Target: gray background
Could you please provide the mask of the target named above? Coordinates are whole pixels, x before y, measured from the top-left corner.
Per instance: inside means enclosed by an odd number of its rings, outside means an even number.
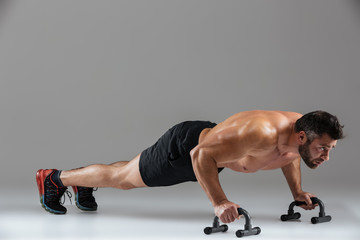
[[[360,64],[360,10],[356,1],[252,1],[163,1],[1,1],[0,24],[0,132],[1,186],[33,187],[35,173],[38,168],[51,168],[68,169],[95,163],[109,163],[120,160],[128,160],[156,141],[159,136],[171,126],[181,121],[201,119],[219,122],[237,112],[256,109],[295,111],[302,113],[322,109],[337,115],[345,127],[346,139],[338,143],[338,147],[331,154],[331,160],[317,171],[302,168],[307,180],[337,183],[359,183],[357,175],[360,164],[358,157],[359,116]],[[279,178],[280,172],[273,173],[261,172],[252,180],[261,184]]]
[[[360,5],[358,1],[312,0],[293,1],[283,0],[261,1],[168,1],[65,1],[18,1],[0,1],[0,155],[1,163],[0,186],[18,193],[26,189],[36,197],[35,173],[40,168],[70,169],[95,163],[110,163],[121,160],[129,160],[156,141],[168,128],[181,121],[198,119],[219,122],[237,112],[256,109],[294,111],[302,113],[322,109],[338,116],[347,136],[331,154],[329,162],[316,171],[303,167],[303,180],[304,190],[320,193],[325,187],[335,195],[347,188],[349,193],[358,191],[360,163],[358,157],[360,72]],[[254,174],[238,174],[226,169],[221,175],[221,181],[229,196],[242,189],[247,189],[248,197],[259,187],[266,186],[267,191],[263,197],[287,186],[280,170],[259,172]],[[195,184],[186,184],[161,190],[171,192],[196,190],[206,203],[206,196]],[[144,190],[149,197],[157,191]]]

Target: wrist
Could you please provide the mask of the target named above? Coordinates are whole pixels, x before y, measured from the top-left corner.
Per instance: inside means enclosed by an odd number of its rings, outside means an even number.
[[[229,202],[230,201],[226,198],[222,199],[217,200],[219,201],[214,201],[213,204],[214,207],[216,207],[224,204]]]
[[[295,191],[291,194],[293,194],[293,197],[294,199],[303,194],[305,192],[301,189],[300,189],[296,191]]]

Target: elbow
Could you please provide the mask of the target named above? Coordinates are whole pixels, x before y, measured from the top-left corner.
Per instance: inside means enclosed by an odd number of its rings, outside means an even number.
[[[204,153],[206,152],[204,148],[200,147],[196,146],[198,147],[196,147],[190,151],[190,155],[193,166],[199,164],[204,158],[206,154]]]
[[[193,166],[197,166],[205,164],[209,164],[209,161],[213,160],[213,159],[210,154],[208,150],[209,149],[207,149],[203,147],[196,147],[190,151],[190,155],[192,163]]]
[[[190,151],[190,155],[192,163],[194,164],[194,162],[198,159],[200,150],[200,148],[196,147],[194,148]]]

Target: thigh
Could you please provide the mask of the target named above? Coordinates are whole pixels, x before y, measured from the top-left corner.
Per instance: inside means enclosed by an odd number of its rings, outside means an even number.
[[[126,166],[125,165],[123,169],[126,173],[126,181],[130,183],[132,185],[137,188],[143,187],[147,187],[147,186],[144,182],[141,176],[139,168],[140,154],[138,154],[138,155],[128,162]]]

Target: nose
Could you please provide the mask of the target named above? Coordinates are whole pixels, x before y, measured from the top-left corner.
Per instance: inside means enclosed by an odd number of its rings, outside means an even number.
[[[329,152],[328,151],[324,153],[321,157],[324,161],[328,161],[329,159]]]

